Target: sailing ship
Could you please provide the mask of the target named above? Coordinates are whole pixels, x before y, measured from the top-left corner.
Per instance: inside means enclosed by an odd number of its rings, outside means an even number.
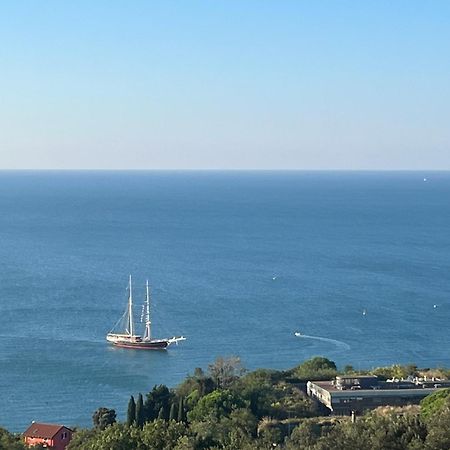
[[[146,283],[146,296],[144,304],[142,308],[141,320],[144,324],[144,331],[143,335],[136,333],[136,327],[134,322],[133,309],[132,280],[130,274],[128,290],[129,292],[128,303],[125,312],[112,329],[106,336],[106,340],[117,347],[137,349],[154,350],[162,350],[173,344],[186,339],[184,336],[174,336],[170,338],[154,339],[151,335],[150,304],[150,295],[148,279]]]

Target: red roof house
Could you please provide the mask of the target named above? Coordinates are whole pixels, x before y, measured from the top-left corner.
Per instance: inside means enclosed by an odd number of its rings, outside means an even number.
[[[43,445],[43,446],[53,450],[64,450],[70,441],[72,436],[72,430],[62,425],[48,424],[33,422],[23,434],[26,445],[31,446],[39,444]]]

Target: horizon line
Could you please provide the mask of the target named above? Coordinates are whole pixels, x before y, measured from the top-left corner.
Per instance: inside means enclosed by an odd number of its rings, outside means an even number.
[[[428,172],[450,172],[450,168],[439,169],[435,168],[397,168],[393,169],[381,168],[370,169],[366,168],[351,169],[333,168],[326,169],[310,168],[306,169],[300,168],[276,168],[272,169],[266,168],[144,168],[146,169],[138,168],[0,168],[0,173],[3,172],[419,172],[423,171]]]

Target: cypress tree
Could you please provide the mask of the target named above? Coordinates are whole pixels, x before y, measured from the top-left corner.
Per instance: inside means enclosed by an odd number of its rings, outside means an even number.
[[[177,421],[180,422],[184,422],[185,418],[184,411],[184,404],[183,397],[180,397],[178,410],[178,414]]]
[[[136,423],[138,427],[142,427],[145,421],[144,412],[144,410],[143,397],[141,393],[139,393],[138,400],[136,405],[135,418]]]
[[[175,403],[172,403],[170,408],[169,419],[170,421],[175,420],[176,420],[176,410]]]
[[[136,414],[136,404],[133,396],[131,396],[131,397],[128,404],[127,417],[127,425],[130,426],[135,422]]]

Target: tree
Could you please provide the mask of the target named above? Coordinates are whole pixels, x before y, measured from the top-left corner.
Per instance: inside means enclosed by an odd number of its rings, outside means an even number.
[[[317,410],[317,405],[298,388],[290,384],[282,382],[272,388],[272,392],[276,399],[276,401],[271,404],[270,413],[271,417],[279,419],[288,419],[292,417],[311,417]]]
[[[193,410],[188,413],[188,417],[189,421],[205,421],[212,417],[218,420],[225,416],[227,416],[235,409],[244,407],[245,403],[242,398],[241,398],[229,390],[216,390],[211,393],[201,398]]]
[[[200,397],[208,394],[214,390],[216,386],[214,381],[211,376],[207,376],[201,368],[195,368],[193,377],[189,377],[192,384],[189,392],[180,395],[186,396],[195,389],[198,390]]]
[[[355,373],[354,367],[351,365],[345,365],[344,368],[344,373],[347,374],[351,374]]]
[[[265,416],[271,416],[273,406],[276,402],[277,398],[274,387],[275,372],[263,369],[259,369],[247,374],[239,380],[239,391],[241,395],[249,404],[250,411],[259,419]]]
[[[141,433],[141,438],[145,449],[152,450],[171,450],[177,447],[178,444],[186,434],[186,429],[185,425],[174,421],[170,422],[162,420],[155,420],[155,421],[147,423],[144,426]]]
[[[140,434],[141,430],[135,427],[129,427],[125,424],[115,423],[113,425],[109,426],[103,430],[96,433],[91,438],[84,442],[82,446],[72,446],[72,441],[69,446],[69,449],[80,450],[132,450],[142,449],[141,442],[141,438]]]
[[[80,429],[75,431],[69,444],[66,448],[66,450],[78,450],[87,448],[96,438],[97,440],[97,435],[101,433],[101,430],[97,428],[98,429]]]
[[[183,397],[180,397],[179,401],[178,410],[177,421],[180,422],[185,422],[185,416],[184,405],[184,401]]]
[[[195,439],[194,449],[219,449],[233,450],[240,449],[244,446],[242,436],[244,435],[240,432],[239,428],[233,429],[233,423],[229,416],[222,416],[218,418],[211,414],[202,418],[203,420],[191,422],[189,428]]]
[[[147,398],[144,405],[145,411],[145,417],[146,421],[150,421],[156,419],[159,414],[161,409],[163,409],[163,414],[165,419],[169,411],[172,400],[174,396],[170,391],[165,385],[160,385],[158,386],[154,386],[152,390],[147,394]]]
[[[299,365],[294,371],[295,371],[296,376],[304,380],[314,380],[329,379],[334,377],[337,373],[336,364],[332,361],[324,357],[315,357],[308,360]]]
[[[431,394],[426,397],[420,402],[421,410],[420,414],[422,418],[426,421],[430,419],[437,413],[442,410],[446,407],[450,407],[450,388],[439,390]]]
[[[176,420],[176,407],[175,403],[172,403],[170,409],[169,416],[169,420],[172,421],[172,420]]]
[[[15,435],[9,432],[4,428],[0,428],[0,450],[23,450],[27,447],[21,441],[20,436]]]
[[[282,439],[282,434],[280,429],[280,425],[279,421],[276,421],[269,418],[264,418],[259,422],[257,430],[258,437],[267,448],[272,448],[273,445],[277,446],[281,443]]]
[[[138,398],[137,404],[136,405],[135,416],[135,420],[136,424],[138,427],[142,427],[145,421],[145,412],[144,408],[143,397],[141,393],[139,393]]]
[[[295,450],[301,448],[309,448],[315,445],[318,439],[321,435],[322,426],[315,420],[310,419],[305,421],[296,427],[294,429],[287,441],[287,450]]]
[[[215,383],[216,387],[220,389],[224,389],[229,388],[231,384],[245,372],[245,370],[242,365],[239,357],[235,356],[231,356],[226,358],[220,357],[216,359],[216,361],[208,366],[208,370],[211,377]]]
[[[380,414],[375,411],[360,419],[355,424],[348,420],[344,422],[338,422],[320,437],[313,448],[319,450],[357,450],[400,450],[425,449],[425,440],[427,432],[426,427],[417,414],[402,413],[394,412],[386,414]]]
[[[381,379],[402,379],[406,378],[411,375],[411,376],[415,376],[419,373],[416,365],[408,364],[410,365],[403,365],[396,364],[386,367],[378,367],[373,370],[372,373],[377,376]]]
[[[128,404],[127,415],[127,425],[130,426],[136,421],[136,404],[133,396],[131,396],[131,397]]]
[[[215,384],[213,380],[210,376],[206,376],[202,369],[196,368],[193,375],[187,377],[176,389],[176,396],[184,399],[184,407],[191,410],[195,405],[199,398],[212,392],[215,388]]]
[[[256,417],[246,408],[240,408],[232,411],[230,415],[233,430],[238,431],[241,435],[245,435],[251,437],[255,437],[256,435],[258,421]]]
[[[110,409],[103,407],[101,407],[95,411],[92,418],[93,420],[94,427],[103,430],[107,427],[115,423],[116,421],[116,413],[114,409]]]
[[[448,401],[447,403],[427,417],[428,433],[426,440],[427,448],[434,450],[446,450],[450,449],[450,433],[449,429],[450,419],[450,407]]]

